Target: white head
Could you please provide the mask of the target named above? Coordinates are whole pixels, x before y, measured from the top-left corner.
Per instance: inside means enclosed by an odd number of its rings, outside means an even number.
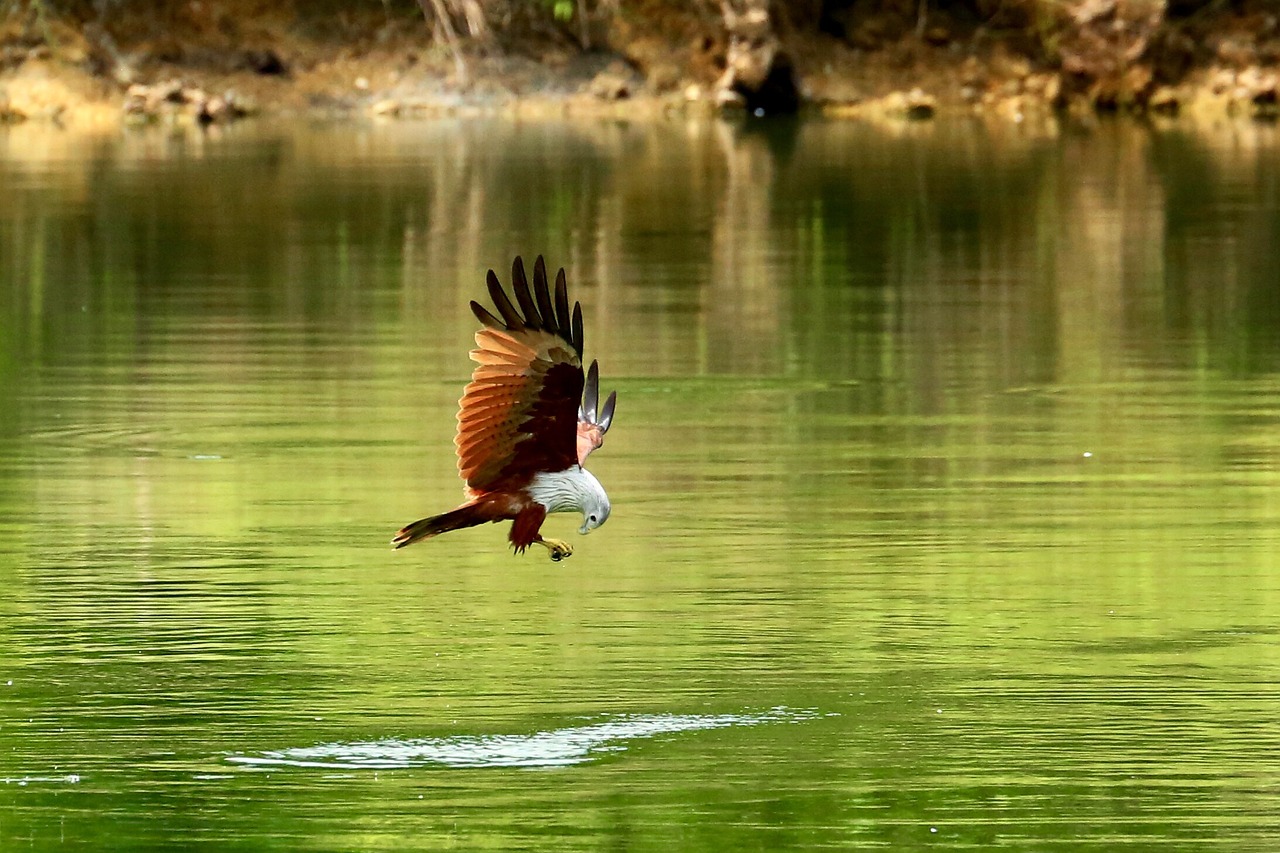
[[[607,494],[595,476],[585,469],[575,465],[571,468],[560,472],[536,474],[528,490],[532,497],[546,507],[548,513],[573,511],[580,511],[583,516],[583,523],[579,530],[582,535],[603,524],[609,517],[611,508]]]
[[[588,478],[589,488],[585,491],[583,501],[580,508],[584,519],[583,524],[579,529],[579,533],[584,535],[605,523],[610,515],[611,507],[608,497],[598,480],[585,469],[581,469],[583,474]]]

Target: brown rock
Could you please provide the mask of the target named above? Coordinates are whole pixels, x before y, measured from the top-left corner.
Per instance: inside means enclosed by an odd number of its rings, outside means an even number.
[[[974,56],[969,56],[960,68],[960,80],[963,85],[981,89],[985,86],[987,75],[984,65]]]
[[[1153,91],[1147,102],[1147,108],[1154,112],[1167,115],[1172,115],[1177,113],[1181,105],[1181,96],[1177,90],[1168,86],[1160,86]]]
[[[16,123],[26,120],[26,115],[11,105],[10,100],[7,93],[0,91],[0,124],[11,123]]]
[[[1253,115],[1259,118],[1273,118],[1280,114],[1280,85],[1274,72],[1258,73],[1251,88],[1249,99],[1252,105]]]
[[[1122,77],[1121,92],[1121,98],[1123,102],[1128,103],[1144,98],[1151,88],[1153,81],[1153,72],[1149,65],[1143,63],[1129,66]]]
[[[915,88],[908,92],[895,92],[886,97],[884,104],[886,112],[899,115],[909,120],[923,120],[931,118],[936,113],[937,105],[936,99],[929,95],[919,88]]]
[[[935,46],[945,46],[951,42],[951,35],[948,29],[942,26],[932,26],[927,28],[924,34],[925,41]]]
[[[1215,95],[1222,95],[1227,93],[1234,89],[1236,85],[1236,77],[1235,73],[1227,69],[1220,69],[1214,72],[1210,80],[1209,88]]]
[[[630,80],[625,76],[610,69],[606,69],[595,76],[588,85],[588,92],[595,98],[605,101],[614,101],[623,100],[631,96],[632,92]]]
[[[1215,47],[1215,52],[1218,58],[1225,63],[1239,67],[1251,65],[1257,61],[1257,52],[1251,40],[1240,36],[1228,35],[1219,39]]]

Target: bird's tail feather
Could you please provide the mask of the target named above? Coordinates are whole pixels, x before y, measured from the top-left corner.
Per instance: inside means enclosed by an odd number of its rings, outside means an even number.
[[[473,504],[467,504],[451,511],[438,515],[418,520],[402,528],[391,542],[398,549],[420,540],[430,538],[449,531],[461,529],[477,525],[489,520],[481,514]]]

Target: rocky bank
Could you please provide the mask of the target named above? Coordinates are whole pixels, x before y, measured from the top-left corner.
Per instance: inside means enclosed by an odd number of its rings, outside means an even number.
[[[1268,0],[1065,0],[1054,5],[1055,18],[1036,17],[1042,0],[944,2],[940,0],[784,3],[777,0],[547,2],[424,0],[421,4],[263,3],[246,0],[134,3],[128,0],[66,5],[32,1],[14,4],[0,24],[0,121],[44,120],[77,125],[161,122],[222,123],[258,113],[385,117],[493,111],[636,114],[678,111],[739,111],[758,115],[813,109],[833,116],[925,119],[940,113],[984,111],[1018,121],[1030,114],[1118,112],[1209,120],[1274,120],[1280,112],[1280,8]]]

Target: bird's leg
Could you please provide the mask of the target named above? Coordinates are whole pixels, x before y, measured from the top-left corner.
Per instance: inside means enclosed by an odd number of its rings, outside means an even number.
[[[548,548],[552,561],[559,561],[570,556],[574,550],[567,542],[557,539],[545,538],[540,536],[534,541]]]

